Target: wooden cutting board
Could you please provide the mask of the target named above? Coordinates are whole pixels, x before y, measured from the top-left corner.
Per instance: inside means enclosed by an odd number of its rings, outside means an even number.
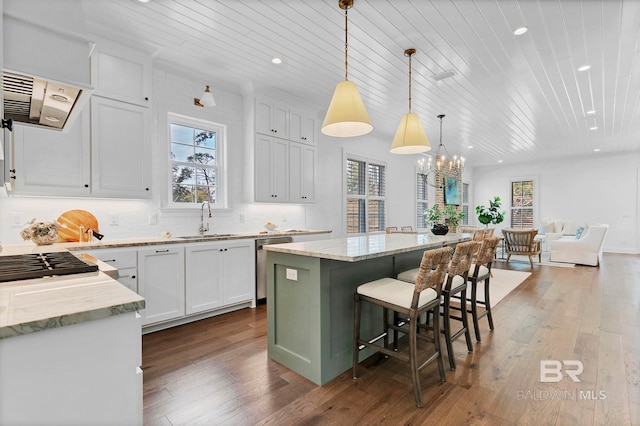
[[[94,232],[99,232],[98,221],[96,217],[90,212],[83,210],[70,210],[63,213],[58,217],[57,221],[60,225],[58,229],[58,240],[61,242],[79,242],[79,236],[80,226],[83,226],[85,231],[92,228]]]

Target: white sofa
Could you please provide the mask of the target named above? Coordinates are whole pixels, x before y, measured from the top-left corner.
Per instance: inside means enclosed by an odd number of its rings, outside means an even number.
[[[550,243],[550,261],[557,262],[573,263],[594,266],[599,266],[602,255],[603,244],[608,230],[608,224],[600,224],[598,225],[592,225],[587,228],[579,239],[574,236],[564,236]]]
[[[563,237],[569,235],[575,235],[576,228],[574,226],[572,221],[568,220],[553,218],[544,218],[540,221],[540,225],[538,231],[538,237],[543,236],[543,251],[550,251],[550,243]]]

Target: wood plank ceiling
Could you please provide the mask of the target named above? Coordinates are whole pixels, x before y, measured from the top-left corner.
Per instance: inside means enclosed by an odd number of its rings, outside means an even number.
[[[412,46],[418,50],[413,59],[413,109],[420,117],[435,152],[439,136],[438,114],[446,114],[442,139],[450,154],[463,155],[471,167],[556,158],[640,150],[640,0],[357,0],[349,13],[349,79],[357,83],[374,125],[374,134],[391,142],[401,116],[408,110],[408,62],[402,51]],[[271,86],[308,100],[323,116],[336,84],[344,77],[344,14],[335,0],[151,0],[145,4],[135,0],[81,1],[86,27],[93,33],[150,51],[156,60],[199,71],[208,77],[213,90],[226,84],[257,87]],[[435,82],[432,76],[450,70],[456,73],[450,78]],[[512,31],[526,25],[529,31],[516,37]],[[273,56],[283,59],[280,65],[271,64]],[[585,63],[591,66],[588,71],[577,71]]]

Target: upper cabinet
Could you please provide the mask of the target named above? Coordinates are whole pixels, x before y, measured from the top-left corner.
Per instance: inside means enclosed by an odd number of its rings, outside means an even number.
[[[315,151],[316,137],[316,123],[314,115],[303,110],[265,97],[256,97],[255,102],[255,147],[254,151],[255,171],[254,200],[261,202],[294,203],[311,203],[315,201],[315,191],[316,155]]]
[[[151,55],[126,47],[105,42],[97,43],[96,48],[91,58],[91,73],[92,83],[95,88],[94,94],[125,102],[146,106],[151,105]]]
[[[315,140],[316,124],[315,117],[312,115],[300,110],[292,109],[290,111],[290,141],[313,145],[317,142]]]
[[[151,194],[150,182],[151,178],[150,113],[147,108],[113,100],[94,96],[91,101],[92,179],[92,194],[97,196],[131,198],[150,198]]]
[[[256,132],[259,133],[283,139],[289,139],[289,107],[267,98],[256,98],[255,120]]]

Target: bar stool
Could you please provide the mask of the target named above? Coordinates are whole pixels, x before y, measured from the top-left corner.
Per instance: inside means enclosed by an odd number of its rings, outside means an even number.
[[[443,318],[443,331],[449,359],[450,369],[455,371],[456,367],[452,342],[464,334],[468,351],[473,353],[473,347],[470,334],[466,306],[466,300],[467,280],[469,271],[474,253],[477,249],[478,243],[474,241],[470,241],[458,244],[449,268],[447,279],[442,291],[442,300],[441,304],[443,308],[441,315]],[[411,278],[415,276],[417,270],[413,269],[398,274],[397,279],[406,282],[410,282]],[[462,327],[456,331],[452,332],[451,320],[456,320],[462,322]],[[452,296],[460,300],[460,307],[450,305]],[[460,311],[460,316],[455,316],[451,311]],[[434,318],[434,323],[438,320]]]
[[[410,363],[416,407],[423,407],[422,394],[419,378],[419,371],[432,362],[437,361],[441,381],[446,381],[446,377],[440,348],[439,329],[438,321],[434,321],[433,327],[420,323],[419,318],[422,314],[439,309],[441,293],[452,251],[450,247],[424,251],[417,278],[413,286],[392,278],[384,278],[360,285],[354,295],[354,302],[353,376],[356,380],[360,351],[367,348]],[[383,333],[371,339],[363,339],[360,334],[361,314],[361,301],[365,301],[383,308]],[[401,332],[409,337],[409,355],[393,350],[397,345],[397,341],[393,342],[393,348],[389,346],[389,330],[394,330],[394,333]],[[419,365],[418,360],[417,339],[433,342],[435,351],[426,361]],[[409,318],[404,327],[395,323],[389,323],[389,309]],[[420,329],[433,330],[433,339],[419,332]],[[383,338],[383,346],[375,344]]]
[[[474,263],[469,271],[468,280],[471,284],[471,309],[467,311],[472,314],[472,317],[476,339],[479,343],[481,339],[478,320],[486,315],[489,324],[490,330],[494,330],[494,326],[491,311],[490,296],[490,283],[492,262],[494,258],[500,238],[494,237],[485,238],[479,250]],[[479,283],[484,281],[484,300],[477,300],[477,287]],[[478,314],[478,304],[482,305],[485,309]]]

